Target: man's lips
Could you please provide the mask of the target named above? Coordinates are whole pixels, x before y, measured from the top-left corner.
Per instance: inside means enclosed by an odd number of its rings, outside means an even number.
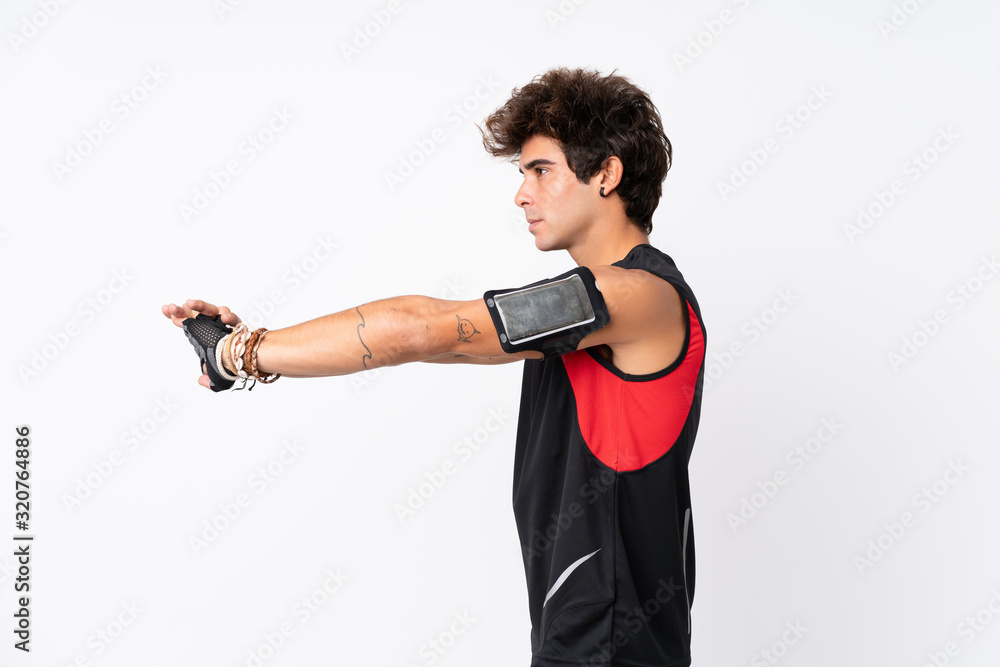
[[[527,220],[529,227],[528,226],[529,232],[539,221],[540,223],[541,219],[527,219]]]

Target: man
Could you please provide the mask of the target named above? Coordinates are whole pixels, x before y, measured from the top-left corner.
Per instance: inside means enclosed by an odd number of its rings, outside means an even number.
[[[204,362],[200,384],[217,389],[231,385],[239,370],[264,379],[337,375],[411,362],[499,364],[524,360],[514,471],[514,508],[528,585],[533,666],[614,665],[671,667],[690,664],[690,608],[695,585],[694,550],[687,466],[699,422],[706,338],[696,298],[671,259],[647,243],[653,217],[672,152],[657,111],[646,94],[620,76],[557,68],[532,80],[486,120],[482,141],[492,156],[516,158],[523,181],[515,196],[539,251],[567,250],[578,268],[522,288],[488,291],[482,299],[455,302],[412,295],[380,300],[274,332],[229,332],[241,322],[229,309],[198,301],[163,306],[163,313],[185,329]]]

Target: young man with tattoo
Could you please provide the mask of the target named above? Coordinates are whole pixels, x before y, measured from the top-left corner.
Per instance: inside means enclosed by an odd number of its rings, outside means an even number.
[[[216,390],[229,386],[239,370],[259,376],[311,377],[337,375],[412,362],[494,364],[523,361],[524,371],[515,448],[514,509],[528,585],[533,667],[561,667],[568,665],[686,666],[690,664],[690,612],[695,586],[694,543],[687,467],[700,417],[706,334],[695,296],[670,257],[648,244],[653,217],[672,155],[658,112],[646,94],[623,77],[582,70],[555,69],[519,89],[484,122],[483,145],[494,156],[516,159],[524,180],[515,195],[539,251],[567,250],[578,268],[521,288],[488,291],[481,300],[453,301],[410,295],[376,301],[276,331],[240,332],[240,320],[230,309],[195,300],[163,306],[162,313],[185,330],[204,362],[200,384]]]

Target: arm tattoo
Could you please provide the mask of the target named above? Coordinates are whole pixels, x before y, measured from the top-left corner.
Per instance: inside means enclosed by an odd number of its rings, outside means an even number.
[[[457,322],[458,340],[465,342],[471,342],[471,338],[473,335],[481,332],[476,329],[474,325],[470,320],[461,318],[460,316],[456,315]]]
[[[364,318],[360,311],[359,307],[355,308],[361,320],[360,324],[357,327],[357,331],[359,340],[366,350],[367,354],[363,355],[361,360],[365,369],[369,368],[366,360],[370,360],[372,357],[371,351],[365,343],[361,335],[361,329],[366,326]]]

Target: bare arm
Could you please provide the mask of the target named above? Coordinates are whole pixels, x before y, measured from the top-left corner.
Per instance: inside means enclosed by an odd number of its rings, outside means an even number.
[[[313,377],[348,374],[381,367],[420,361],[439,363],[501,363],[528,358],[542,358],[539,352],[507,354],[502,349],[486,305],[482,300],[452,301],[420,296],[402,296],[376,301],[289,327],[268,332],[258,349],[258,368],[262,374],[278,373],[292,377]]]
[[[521,361],[523,357],[516,355],[511,355],[505,354],[501,357],[476,357],[468,355],[458,354],[447,354],[421,360],[426,363],[447,364],[486,365],[497,365]]]
[[[258,347],[258,369],[263,375],[278,373],[287,377],[317,377],[346,374],[418,361],[433,363],[499,364],[544,356],[535,350],[511,354],[504,352],[484,300],[452,301],[420,296],[402,296],[376,301],[286,328],[270,331]],[[614,351],[616,365],[627,373],[644,373],[663,368],[678,356],[684,340],[684,315],[678,294],[671,286],[645,272],[604,266],[592,267],[610,311],[612,323],[582,339],[579,348],[605,344]],[[219,315],[224,323],[233,327],[241,321],[228,308],[190,299],[186,307],[165,304],[161,310],[179,328],[184,320],[201,312],[211,317]],[[222,362],[231,373],[235,370],[227,351]],[[203,374],[198,383],[209,387],[209,377]]]

